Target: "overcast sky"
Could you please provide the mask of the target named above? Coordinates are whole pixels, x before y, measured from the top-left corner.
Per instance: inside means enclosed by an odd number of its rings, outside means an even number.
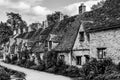
[[[0,21],[7,21],[5,20],[7,19],[6,12],[16,12],[20,14],[25,21],[27,21],[28,25],[29,24],[33,22],[38,22],[38,21],[40,22],[44,20],[45,20],[47,14],[53,13],[55,11],[60,11],[64,13],[65,14],[72,15],[70,16],[77,14],[78,14],[78,6],[82,3],[84,2],[87,7],[87,11],[89,11],[91,6],[94,4],[95,4],[101,0],[0,0]]]

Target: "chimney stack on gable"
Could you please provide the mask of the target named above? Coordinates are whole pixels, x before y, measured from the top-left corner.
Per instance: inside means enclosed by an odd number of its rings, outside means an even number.
[[[83,2],[79,7],[79,14],[83,14],[86,10],[86,7]]]
[[[28,29],[28,33],[29,32],[33,31],[31,27],[29,25]]]
[[[45,22],[44,20],[42,24],[43,28],[44,29],[48,27],[48,21],[46,19]]]

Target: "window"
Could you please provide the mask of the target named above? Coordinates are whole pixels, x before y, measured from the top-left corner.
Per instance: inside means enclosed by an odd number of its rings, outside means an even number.
[[[77,59],[76,63],[77,65],[81,65],[81,57],[83,56],[76,56],[76,61]]]
[[[91,34],[87,33],[87,38],[89,42],[90,40],[90,35]]]
[[[64,55],[60,55],[60,59],[63,60],[65,60],[65,56]]]
[[[83,43],[84,39],[84,32],[79,32],[80,37],[80,41],[82,41]]]
[[[106,57],[106,48],[97,48],[98,55],[98,59],[102,59]]]
[[[52,41],[49,41],[49,49],[52,49]]]
[[[86,60],[86,64],[90,59],[90,56],[88,55],[84,55]]]
[[[48,47],[48,41],[46,39],[45,43],[45,47]]]

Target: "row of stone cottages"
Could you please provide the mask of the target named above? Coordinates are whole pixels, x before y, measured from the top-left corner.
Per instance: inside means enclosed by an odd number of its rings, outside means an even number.
[[[45,28],[38,28],[40,29],[36,31],[32,31],[21,33],[20,33],[19,29],[17,34],[14,30],[14,36],[11,37],[9,43],[10,41],[10,46],[14,45],[15,42],[16,44],[16,48],[14,51],[15,55],[16,54],[18,50],[24,50],[25,48],[30,49],[31,47],[29,44],[34,41],[36,44],[35,43],[33,48],[32,46],[32,52],[37,54],[42,59],[43,59],[44,51],[49,51],[53,50],[56,51],[61,59],[63,59],[66,63],[67,64],[71,65],[80,66],[86,63],[92,57],[99,59],[102,59],[107,57],[111,57],[115,63],[118,63],[120,59],[120,31],[119,26],[113,25],[115,26],[102,26],[98,28],[97,29],[97,25],[93,27],[93,25],[92,27],[93,21],[87,20],[85,20],[81,18],[84,14],[85,13],[90,13],[85,11],[86,6],[82,4],[79,8],[79,14],[75,16],[70,17],[66,19],[61,20],[57,23],[53,25],[51,25]],[[4,53],[9,54],[9,47],[7,48],[4,46],[5,49],[8,49],[6,53],[5,51]],[[24,45],[19,48],[20,46],[18,45]]]

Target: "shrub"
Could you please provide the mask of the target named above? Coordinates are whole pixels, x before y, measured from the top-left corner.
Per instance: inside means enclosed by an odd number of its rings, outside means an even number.
[[[54,66],[55,64],[56,66],[57,60],[57,55],[54,51],[50,51],[46,53],[45,52],[44,59],[46,69],[48,69]]]
[[[111,59],[109,58],[101,60],[99,60],[93,59],[89,62],[84,65],[83,66],[81,70],[81,76],[86,80],[92,80],[99,75],[101,75],[107,73],[111,73],[115,71],[116,69],[116,68]]]
[[[43,65],[33,65],[35,66],[31,66],[30,68],[36,70],[42,71],[45,70],[45,66]]]
[[[74,66],[69,66],[66,70],[66,76],[73,77],[80,77],[80,69]]]
[[[28,60],[27,60],[24,65],[26,68],[30,68],[32,66],[36,64],[32,61]]]
[[[52,73],[56,73],[57,67],[55,66],[52,67],[47,69],[46,71]]]
[[[5,68],[0,68],[0,80],[10,80],[10,74],[3,69]]]

